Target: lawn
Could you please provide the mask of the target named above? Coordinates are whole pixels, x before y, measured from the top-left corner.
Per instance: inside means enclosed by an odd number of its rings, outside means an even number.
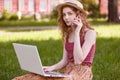
[[[46,21],[44,20],[39,21],[29,20],[22,20],[18,21],[20,20],[12,21],[13,20],[9,21],[0,21],[0,28],[7,27],[20,27],[24,26],[22,27],[33,26],[40,26],[38,27],[45,26],[56,26],[57,24],[57,20],[55,19],[53,20]],[[108,23],[106,19],[90,19],[89,17],[88,22],[93,25],[97,25],[101,24],[102,25],[109,25],[114,23]]]
[[[57,21],[56,20],[46,21],[35,21],[25,20],[27,21],[21,20],[22,21],[15,20],[17,21],[0,21],[0,28],[3,27],[18,27],[25,26],[23,27],[27,26],[25,27],[30,26],[56,26],[57,25]]]
[[[26,71],[21,70],[19,64],[14,50],[13,49],[12,43],[14,42],[19,43],[35,45],[38,47],[38,50],[42,59],[43,65],[51,65],[58,62],[61,59],[62,55],[62,43],[60,35],[60,32],[57,30],[45,30],[41,31],[0,31],[0,80],[11,80],[13,77],[18,76],[27,73]],[[95,30],[97,33],[97,39],[96,46],[97,44],[96,52],[93,65],[93,72],[94,76],[93,80],[120,80],[120,69],[119,71],[120,65],[120,54],[119,56],[120,50],[120,45],[119,47],[120,41],[120,25],[107,25],[103,26],[98,25],[100,26],[94,26]]]

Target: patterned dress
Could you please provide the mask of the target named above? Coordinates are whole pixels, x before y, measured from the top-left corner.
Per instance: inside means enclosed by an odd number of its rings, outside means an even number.
[[[65,68],[64,72],[63,73],[71,75],[69,76],[71,77],[63,78],[48,77],[46,77],[36,74],[32,73],[28,73],[28,74],[17,77],[16,77],[13,79],[11,80],[92,80],[93,75],[92,72],[92,64],[95,51],[95,44],[92,45],[94,46],[92,46],[90,51],[88,55],[85,60],[84,60],[82,64],[76,65],[74,64],[73,53],[73,49],[74,43],[70,43],[67,41],[65,45],[66,50],[68,54],[68,58],[69,62]],[[83,40],[81,44],[81,47],[84,42]]]

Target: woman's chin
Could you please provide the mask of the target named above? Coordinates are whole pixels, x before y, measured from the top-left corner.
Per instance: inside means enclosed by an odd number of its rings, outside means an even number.
[[[67,26],[71,26],[71,24],[66,24]]]

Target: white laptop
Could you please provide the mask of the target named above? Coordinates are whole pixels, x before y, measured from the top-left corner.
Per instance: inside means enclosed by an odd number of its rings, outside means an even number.
[[[13,43],[14,48],[19,62],[21,69],[31,72],[42,75],[42,76],[53,77],[69,77],[69,75],[68,74],[64,74],[57,72],[45,72],[43,69],[40,57],[36,46],[28,45],[23,44]]]

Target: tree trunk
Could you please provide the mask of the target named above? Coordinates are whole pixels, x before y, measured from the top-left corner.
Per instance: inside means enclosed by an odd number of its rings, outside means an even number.
[[[111,22],[120,23],[119,17],[118,14],[118,0],[108,0],[108,22]]]

